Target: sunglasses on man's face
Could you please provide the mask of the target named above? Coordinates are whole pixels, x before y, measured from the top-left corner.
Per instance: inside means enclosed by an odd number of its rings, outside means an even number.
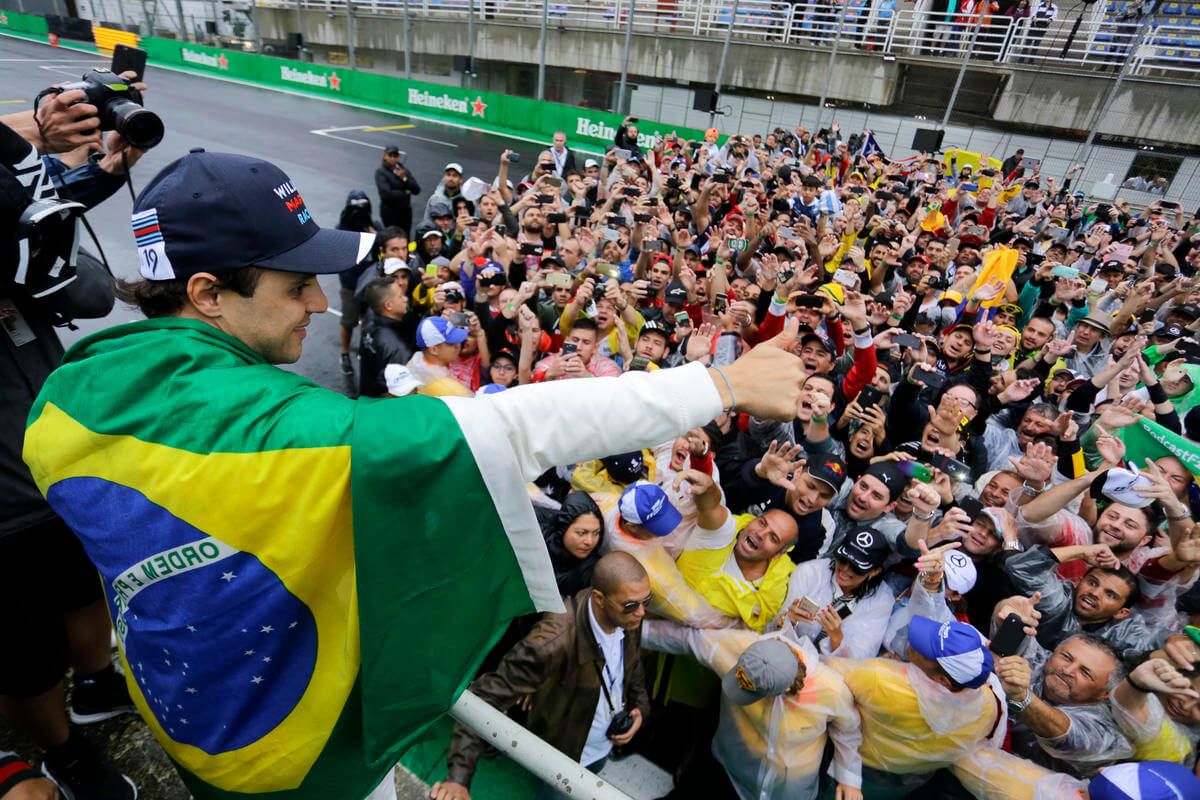
[[[625,602],[620,606],[623,613],[628,614],[635,612],[639,606],[647,607],[651,601],[652,597],[648,597],[642,600],[636,600]]]

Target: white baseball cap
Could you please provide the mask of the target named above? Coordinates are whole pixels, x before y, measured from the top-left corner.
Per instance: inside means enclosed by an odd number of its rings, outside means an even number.
[[[965,594],[973,588],[977,580],[977,570],[972,560],[959,550],[953,550],[946,553],[944,560],[944,574],[947,587],[960,594]]]
[[[453,170],[460,174],[464,174],[464,171],[462,165],[456,162],[451,162],[446,164],[442,172]]]
[[[404,365],[398,364],[390,364],[385,367],[384,374],[385,383],[389,394],[396,396],[404,396],[410,394],[422,385],[421,381]]]

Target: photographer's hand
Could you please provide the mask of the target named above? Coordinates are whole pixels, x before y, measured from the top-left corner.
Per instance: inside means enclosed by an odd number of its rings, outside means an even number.
[[[630,715],[634,720],[630,729],[623,734],[616,736],[609,737],[611,742],[619,746],[627,745],[642,726],[642,717],[640,709],[635,708],[630,711]]]
[[[134,166],[147,151],[132,146],[117,131],[110,131],[106,138],[106,152],[99,162],[100,168],[110,175],[124,175],[128,169]]]
[[[81,90],[73,90],[44,96],[35,112],[29,112],[19,115],[11,115],[0,120],[14,129],[35,147],[39,153],[47,155],[66,152],[87,145],[99,145],[101,140],[100,125],[97,108],[89,103],[81,102],[87,95]]]

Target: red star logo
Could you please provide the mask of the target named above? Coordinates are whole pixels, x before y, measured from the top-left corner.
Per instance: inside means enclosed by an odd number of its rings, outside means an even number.
[[[8,19],[6,14],[0,12],[0,25],[8,26]]]
[[[222,53],[219,57],[218,62],[220,70],[227,70],[228,66],[228,60],[225,54]]]
[[[329,80],[329,84],[331,89],[335,91],[340,91],[340,84],[343,80],[335,73],[330,74]]]
[[[478,95],[476,100],[470,104],[472,109],[472,116],[485,117],[484,113],[487,106]]]

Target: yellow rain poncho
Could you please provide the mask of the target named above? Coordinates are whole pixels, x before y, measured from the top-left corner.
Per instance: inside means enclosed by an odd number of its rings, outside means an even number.
[[[715,757],[724,767],[741,800],[809,800],[817,797],[820,779],[820,766],[827,736],[834,742],[834,756],[829,773],[838,782],[858,788],[861,784],[859,748],[861,741],[860,722],[849,690],[837,674],[822,664],[811,645],[784,633],[776,635],[788,642],[803,660],[808,673],[802,690],[794,695],[779,695],[741,707],[722,696],[720,718],[712,749]],[[643,624],[642,641],[645,648],[677,654],[689,654],[721,676],[734,667],[745,649],[762,637],[747,630],[696,630],[654,620]]]

